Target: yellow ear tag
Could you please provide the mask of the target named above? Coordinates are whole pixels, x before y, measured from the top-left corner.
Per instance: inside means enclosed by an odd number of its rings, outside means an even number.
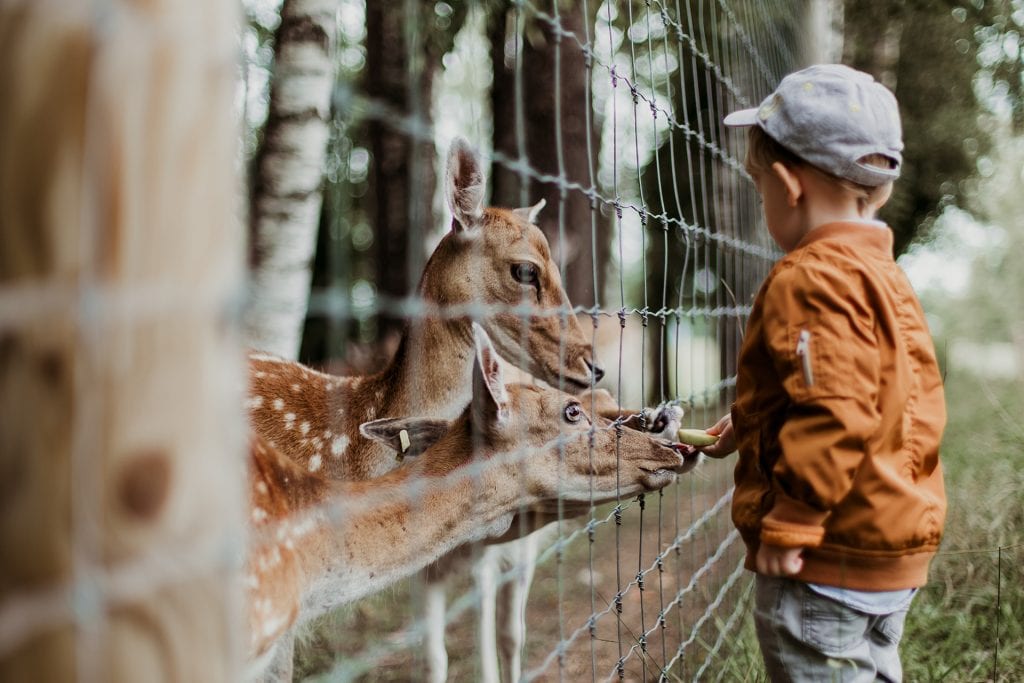
[[[401,450],[403,454],[408,450],[411,444],[409,436],[407,430],[402,429],[400,433]]]

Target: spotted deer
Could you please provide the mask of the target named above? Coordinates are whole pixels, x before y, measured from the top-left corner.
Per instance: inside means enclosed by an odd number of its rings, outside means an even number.
[[[290,677],[292,639],[286,636],[293,627],[337,606],[374,592],[418,570],[459,545],[508,533],[517,510],[558,500],[589,504],[666,486],[694,464],[692,458],[639,431],[613,429],[611,421],[590,415],[578,398],[554,389],[522,384],[505,385],[495,350],[481,327],[473,325],[474,354],[469,405],[452,421],[416,417],[379,419],[363,425],[362,435],[390,449],[396,443],[408,443],[420,453],[405,466],[368,481],[348,482],[327,479],[288,457],[259,434],[253,436],[250,449],[251,535],[245,578],[249,610],[249,650],[253,674],[279,679]]]
[[[415,416],[444,420],[454,419],[469,401],[474,353],[470,321],[477,317],[503,358],[550,385],[576,392],[587,390],[604,375],[594,360],[592,345],[572,311],[544,234],[533,223],[543,204],[512,210],[483,207],[485,181],[480,160],[465,140],[455,139],[448,153],[445,192],[452,215],[451,227],[428,260],[418,288],[418,299],[424,303],[424,315],[409,322],[390,365],[374,376],[329,376],[294,362],[256,352],[249,354],[250,382],[248,409],[254,430],[266,443],[307,471],[329,479],[359,481],[383,475],[417,452],[417,445],[402,453],[360,432],[359,425],[382,416]],[[600,417],[623,420],[626,426],[659,430],[678,425],[679,409],[639,412],[621,410],[606,390],[595,390],[580,401]],[[428,633],[432,680],[444,679],[446,662],[442,626]],[[443,585],[437,571],[428,578],[428,620],[443,624]],[[526,594],[521,591],[503,611],[517,611]]]
[[[418,299],[424,303],[425,315],[408,323],[393,359],[383,371],[371,376],[331,376],[294,362],[257,352],[249,353],[249,394],[247,405],[252,426],[266,441],[307,470],[333,479],[362,480],[383,474],[399,465],[393,451],[359,433],[359,425],[382,415],[453,419],[468,402],[473,351],[470,323],[475,316],[486,330],[503,358],[549,384],[575,392],[586,390],[605,373],[595,364],[592,345],[572,311],[544,234],[532,223],[544,203],[520,209],[483,208],[484,178],[480,160],[465,140],[454,140],[447,160],[446,197],[453,216],[451,227],[428,260],[418,287]],[[608,392],[600,389],[591,396],[599,414],[612,419],[622,414]],[[625,412],[627,427],[640,425],[639,413]]]

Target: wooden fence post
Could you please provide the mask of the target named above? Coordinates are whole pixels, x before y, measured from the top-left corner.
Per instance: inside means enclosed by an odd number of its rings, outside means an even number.
[[[237,121],[232,109],[237,71],[236,1],[228,0],[4,0],[0,10],[0,371],[0,681],[237,680],[243,645],[237,567],[241,564],[244,481],[241,356],[232,323],[241,281],[243,231],[238,215]]]

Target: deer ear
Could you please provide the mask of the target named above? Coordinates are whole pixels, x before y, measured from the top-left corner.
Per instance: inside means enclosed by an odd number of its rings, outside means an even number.
[[[410,417],[408,418],[384,418],[360,424],[359,431],[364,437],[382,444],[396,452],[401,457],[410,457],[419,455],[435,444],[448,430],[450,426],[449,421],[429,418]]]
[[[455,137],[448,152],[445,189],[447,202],[453,216],[452,230],[459,232],[475,228],[481,219],[485,188],[485,181],[481,162],[476,152],[464,138]]]
[[[534,206],[513,209],[513,214],[529,223],[534,224],[539,213],[546,206],[546,200],[542,198]]]
[[[488,336],[482,327],[474,322],[472,326],[476,351],[473,373],[473,418],[481,421],[480,426],[503,422],[508,418],[508,397],[498,356]]]

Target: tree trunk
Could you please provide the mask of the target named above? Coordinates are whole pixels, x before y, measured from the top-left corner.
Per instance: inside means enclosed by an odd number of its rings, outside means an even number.
[[[563,179],[564,183],[544,182],[525,177],[500,162],[492,167],[492,205],[517,207],[544,199],[548,202],[537,221],[553,245],[557,245],[565,288],[573,305],[591,306],[598,300],[610,254],[610,230],[607,221],[581,190],[562,187],[566,182],[589,188],[596,184],[596,165],[602,136],[593,122],[589,84],[591,72],[578,45],[572,40],[559,40],[548,21],[531,20],[521,34],[523,17],[499,8],[491,18],[488,30],[494,73],[492,92],[494,150],[509,159],[519,159],[521,150],[533,171]],[[560,3],[559,17],[562,28],[583,37],[587,21],[580,3]],[[516,87],[516,50],[521,50],[520,92]],[[522,106],[522,121],[517,121],[516,106]],[[598,289],[595,293],[595,266]]]
[[[0,283],[0,646],[0,681],[234,680],[240,676],[240,579],[230,568],[228,549],[238,549],[244,484],[241,445],[240,353],[224,331],[229,301],[240,285],[243,233],[234,215],[236,126],[234,121],[236,3],[225,0],[166,0],[105,4],[71,1],[0,3]]]
[[[808,38],[804,47],[804,60],[806,64],[841,63],[844,46],[843,34],[844,12],[844,0],[810,0],[806,17],[806,34]]]
[[[297,357],[308,301],[313,257],[322,201],[321,185],[329,131],[328,124],[335,70],[332,60],[337,0],[284,0],[275,41],[275,54],[268,117],[261,146],[254,165],[251,225],[251,280],[249,309],[246,314],[246,340],[251,346],[289,358]]]
[[[425,264],[424,239],[435,223],[432,204],[436,180],[434,142],[428,137],[417,137],[390,121],[374,118],[367,125],[372,162],[370,174],[370,219],[373,226],[377,293],[385,301],[403,298],[412,294]],[[429,36],[421,32],[420,23],[428,21],[433,12],[432,4],[424,8],[419,2],[412,3],[423,16],[409,15],[409,2],[369,2],[367,6],[367,67],[365,84],[368,97],[397,113],[422,121],[430,121],[434,78],[442,55],[447,51],[464,15],[460,12],[451,31]],[[380,340],[403,329],[405,319],[400,313],[385,310],[377,316],[377,335]]]

